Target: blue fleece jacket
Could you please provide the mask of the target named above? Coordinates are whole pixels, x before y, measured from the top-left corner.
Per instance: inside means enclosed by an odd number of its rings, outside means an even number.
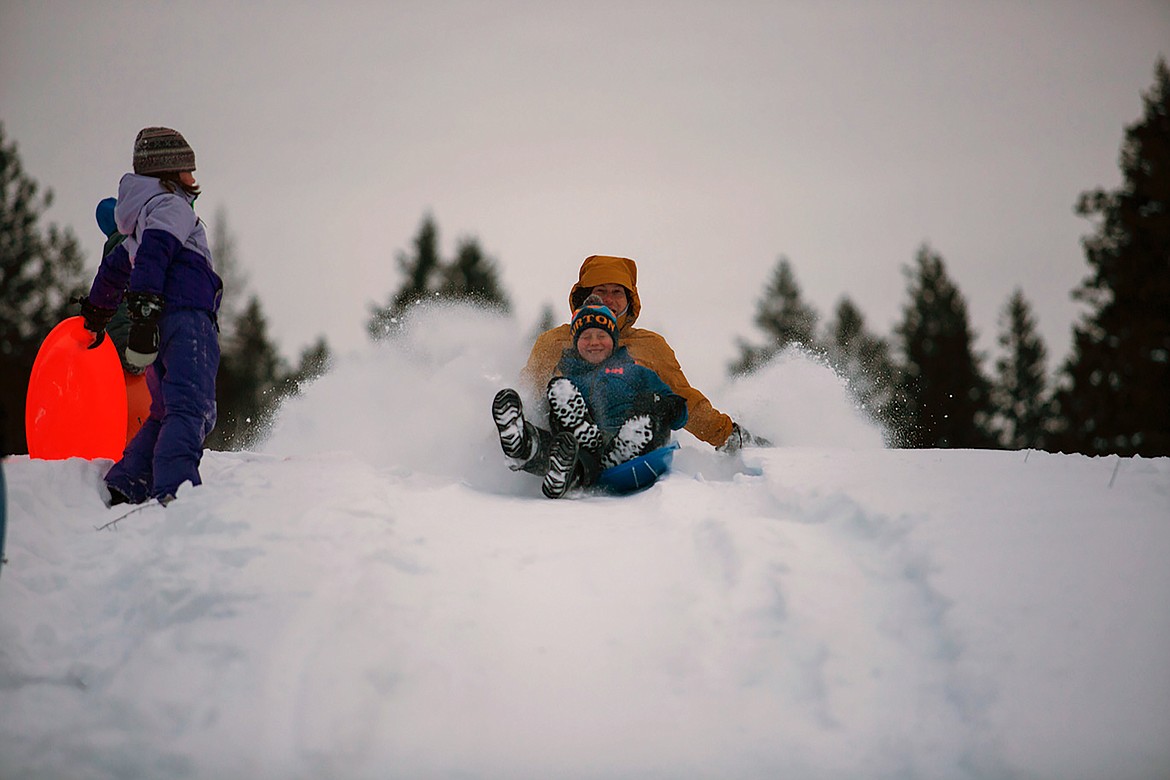
[[[573,349],[565,349],[557,367],[558,373],[573,382],[581,392],[594,416],[594,420],[598,427],[610,434],[616,433],[627,419],[637,414],[650,412],[657,399],[672,396],[681,399],[653,370],[637,364],[629,355],[625,347],[621,345],[604,361],[596,365],[590,364]],[[685,401],[680,406],[682,411],[675,420],[667,421],[671,429],[678,430],[686,424],[688,414]]]

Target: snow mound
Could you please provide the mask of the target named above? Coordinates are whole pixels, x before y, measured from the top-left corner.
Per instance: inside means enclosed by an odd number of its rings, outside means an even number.
[[[202,487],[181,489],[176,502],[123,515],[100,505],[96,489],[110,462],[5,460],[10,517],[8,559],[0,585],[0,777],[173,778],[701,778],[1158,778],[1170,775],[1170,566],[1170,460],[1099,458],[1020,452],[883,450],[822,370],[802,359],[781,360],[729,398],[750,428],[786,444],[728,458],[693,440],[684,441],[672,472],[646,491],[626,497],[576,495],[556,502],[539,499],[539,479],[507,470],[488,413],[493,392],[513,378],[526,354],[508,319],[449,310],[422,314],[401,339],[349,357],[285,409],[262,453],[206,453]],[[811,414],[823,425],[798,427]]]

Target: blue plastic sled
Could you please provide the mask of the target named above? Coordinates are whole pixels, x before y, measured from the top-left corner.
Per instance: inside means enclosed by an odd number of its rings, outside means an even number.
[[[611,492],[624,494],[647,488],[656,482],[659,477],[669,471],[673,460],[674,451],[680,447],[676,441],[634,459],[603,470],[598,477],[597,486]]]

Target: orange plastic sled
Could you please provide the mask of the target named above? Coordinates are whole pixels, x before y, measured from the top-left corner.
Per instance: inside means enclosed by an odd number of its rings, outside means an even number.
[[[96,349],[89,349],[94,335],[85,329],[81,317],[71,317],[58,324],[44,340],[36,357],[29,383],[26,406],[26,434],[30,457],[41,459],[63,459],[73,457],[119,459],[128,438],[127,385],[114,345],[108,337]]]

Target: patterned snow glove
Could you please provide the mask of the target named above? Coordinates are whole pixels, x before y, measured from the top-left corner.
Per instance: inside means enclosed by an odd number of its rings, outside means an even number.
[[[79,297],[73,300],[80,304],[84,327],[96,335],[95,340],[87,349],[96,349],[104,340],[106,327],[116,312],[116,309],[100,307],[93,304],[88,297]]]
[[[754,436],[738,424],[733,422],[731,434],[725,442],[717,448],[718,451],[730,454],[737,452],[746,446],[754,446],[758,447],[771,446],[771,442],[763,437]]]
[[[131,321],[125,354],[126,361],[132,365],[141,368],[149,366],[157,358],[159,343],[158,321],[162,314],[165,301],[161,295],[151,293],[131,292],[126,294],[126,302]]]

